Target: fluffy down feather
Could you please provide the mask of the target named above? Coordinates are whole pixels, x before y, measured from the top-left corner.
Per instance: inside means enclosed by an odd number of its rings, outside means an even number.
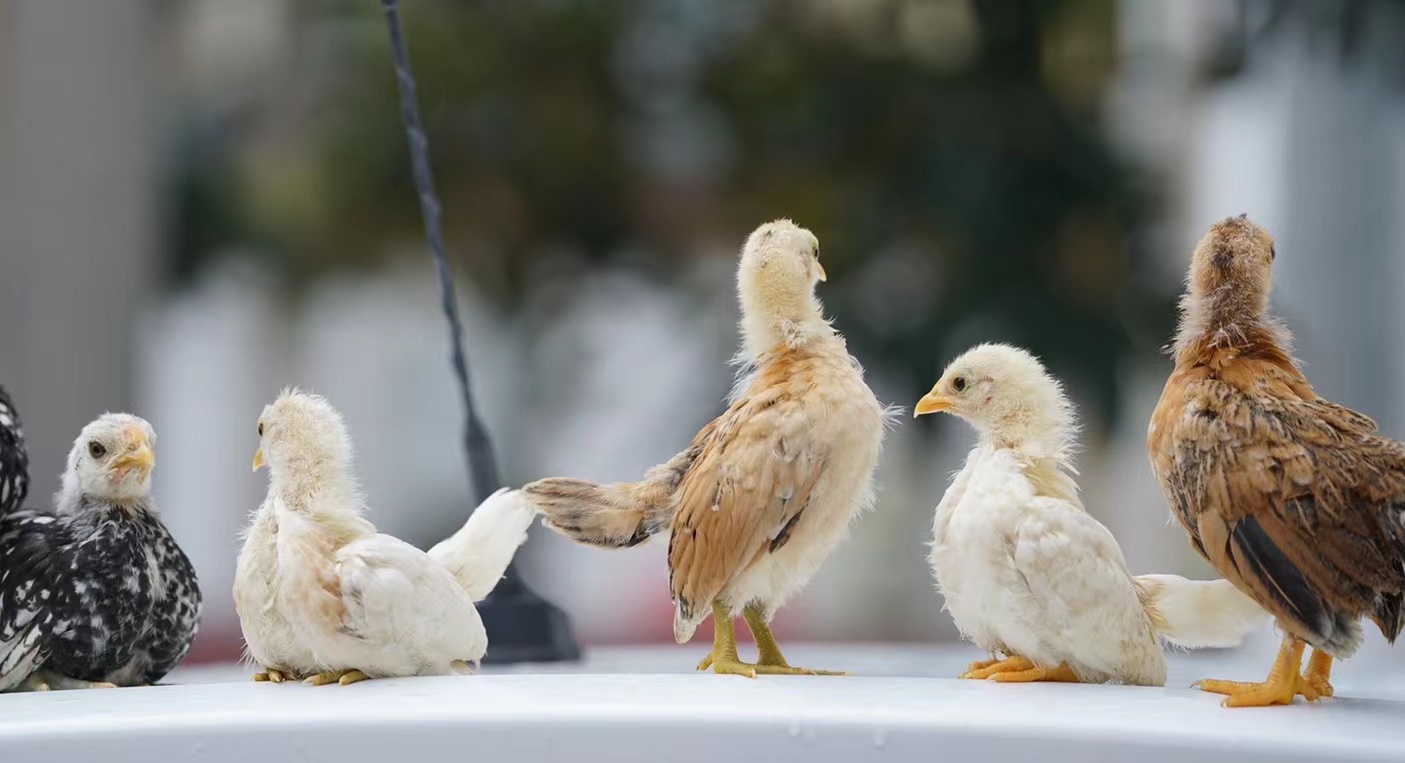
[[[1267,615],[1225,581],[1195,582],[1168,575],[1132,577],[1113,534],[1084,510],[1072,475],[1073,413],[1057,382],[1025,351],[1002,345],[981,345],[956,359],[916,409],[918,414],[947,411],[969,420],[980,432],[980,440],[937,508],[930,561],[939,589],[963,635],[1000,659],[974,664],[965,677],[1006,681],[1069,680],[1162,686],[1167,675],[1160,639],[1188,647],[1233,645]]]
[[[155,433],[145,420],[125,414],[107,414],[86,426],[73,446],[54,511],[22,510],[0,516],[0,690],[81,688],[148,684],[160,680],[186,656],[197,630],[203,600],[192,566],[161,520],[150,494],[150,476],[155,464]]]
[[[351,443],[340,415],[321,397],[290,390],[265,409],[259,423],[261,448],[255,459],[256,468],[265,461],[270,469],[270,491],[248,529],[236,572],[235,601],[249,654],[272,680],[309,676],[319,683],[335,678],[431,675],[460,671],[480,660],[487,648],[487,635],[472,602],[490,591],[523,540],[534,513],[513,494],[500,491],[483,504],[463,529],[428,553],[378,531],[361,515],[365,507],[351,469]]]

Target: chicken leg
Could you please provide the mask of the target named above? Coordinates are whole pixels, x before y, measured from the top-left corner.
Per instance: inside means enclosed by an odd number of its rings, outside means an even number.
[[[110,682],[96,681],[90,681],[73,678],[48,670],[38,670],[29,678],[38,682],[36,686],[41,685],[56,690],[91,689],[105,689],[116,688],[116,684]]]
[[[286,669],[276,668],[268,668],[263,671],[254,674],[252,680],[256,682],[265,682],[280,683],[286,681],[295,681],[298,677],[293,672]]]
[[[1197,682],[1194,686],[1208,692],[1226,695],[1223,705],[1227,707],[1254,707],[1291,704],[1295,695],[1300,692],[1301,679],[1299,672],[1305,643],[1291,636],[1286,636],[1274,664],[1266,680],[1262,682],[1244,682],[1209,679]],[[1330,669],[1330,658],[1325,658],[1325,666],[1318,661],[1315,654],[1313,661],[1319,670]]]
[[[1080,679],[1066,663],[1061,663],[1055,667],[1035,666],[1026,670],[998,672],[990,676],[990,679],[999,682],[1057,682],[1080,683]]]
[[[998,674],[1021,672],[1034,669],[1036,667],[1029,659],[1016,655],[1011,655],[1004,658],[974,662],[969,666],[967,671],[958,677],[964,679],[983,680]]]
[[[713,614],[715,634],[712,652],[698,663],[697,670],[701,671],[710,669],[717,674],[730,674],[754,678],[757,673],[757,665],[741,662],[738,655],[735,637],[735,629],[730,610],[726,605],[719,601],[713,603]]]
[[[304,683],[314,686],[320,686],[335,683],[344,686],[371,678],[371,677],[356,668],[350,670],[335,670],[318,673],[307,678]]]
[[[770,629],[765,614],[760,608],[748,605],[743,611],[744,618],[758,648],[757,673],[762,674],[839,676],[846,674],[840,671],[830,671],[802,668],[789,665],[782,653]]]
[[[1080,680],[1068,665],[1063,663],[1055,667],[1038,666],[1026,658],[1017,655],[1013,655],[1003,659],[973,662],[960,678],[980,680],[991,679],[1000,682],[1080,682]]]
[[[1334,689],[1330,682],[1333,657],[1315,648],[1306,669],[1302,675],[1298,689],[1298,693],[1302,695],[1309,701],[1313,701],[1334,695]]]

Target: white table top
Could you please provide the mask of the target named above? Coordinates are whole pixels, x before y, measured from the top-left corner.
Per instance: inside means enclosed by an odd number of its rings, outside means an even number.
[[[171,678],[186,683],[133,689],[0,695],[0,759],[7,761],[260,761],[349,761],[434,758],[489,760],[681,761],[762,760],[924,761],[1087,760],[1185,761],[1195,755],[1238,762],[1405,760],[1405,694],[1395,660],[1352,660],[1337,673],[1338,699],[1278,708],[1225,710],[1213,696],[1185,688],[1162,689],[1054,684],[1002,685],[949,678],[979,654],[967,647],[880,646],[789,648],[794,663],[853,670],[849,677],[762,677],[756,680],[685,672],[702,652],[699,648],[597,649],[582,665],[517,668],[472,676],[369,681],[348,687],[256,684],[238,666],[185,670]],[[1271,640],[1246,652],[1173,656],[1171,688],[1201,677],[1261,678],[1271,659]]]

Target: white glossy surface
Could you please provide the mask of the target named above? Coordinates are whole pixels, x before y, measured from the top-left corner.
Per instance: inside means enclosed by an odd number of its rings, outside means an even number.
[[[999,685],[946,678],[977,655],[967,648],[875,647],[794,648],[793,660],[868,674],[841,678],[739,678],[678,672],[700,654],[698,649],[659,648],[599,651],[582,666],[497,672],[474,676],[377,681],[342,687],[254,684],[239,667],[191,670],[174,677],[191,683],[120,690],[0,696],[0,759],[7,761],[332,761],[441,758],[484,760],[716,761],[721,760],[887,761],[1134,760],[1143,763],[1234,756],[1236,761],[1360,761],[1405,759],[1405,692],[1396,692],[1393,672],[1353,660],[1339,674],[1339,699],[1315,705],[1228,711],[1213,697],[1193,690],[1064,685]],[[1248,653],[1173,657],[1172,686],[1210,674],[1246,679],[1267,668],[1262,643]]]

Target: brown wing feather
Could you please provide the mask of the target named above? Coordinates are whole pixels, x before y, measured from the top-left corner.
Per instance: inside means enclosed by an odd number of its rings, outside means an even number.
[[[1317,398],[1295,367],[1263,359],[1241,357],[1237,361],[1178,369],[1169,382],[1153,419],[1149,442],[1154,464],[1175,515],[1191,536],[1193,544],[1222,574],[1276,615],[1287,630],[1332,653],[1349,654],[1359,640],[1358,617],[1368,614],[1391,640],[1401,631],[1401,592],[1405,590],[1405,526],[1401,523],[1405,499],[1405,445],[1376,436],[1376,425],[1366,416]]]
[[[669,551],[671,591],[685,621],[704,617],[713,601],[723,597],[730,583],[765,554],[780,547],[803,519],[801,515],[822,472],[826,454],[810,435],[813,422],[802,396],[806,386],[804,369],[782,359],[770,365],[745,394],[717,422],[717,430],[681,484]]]

